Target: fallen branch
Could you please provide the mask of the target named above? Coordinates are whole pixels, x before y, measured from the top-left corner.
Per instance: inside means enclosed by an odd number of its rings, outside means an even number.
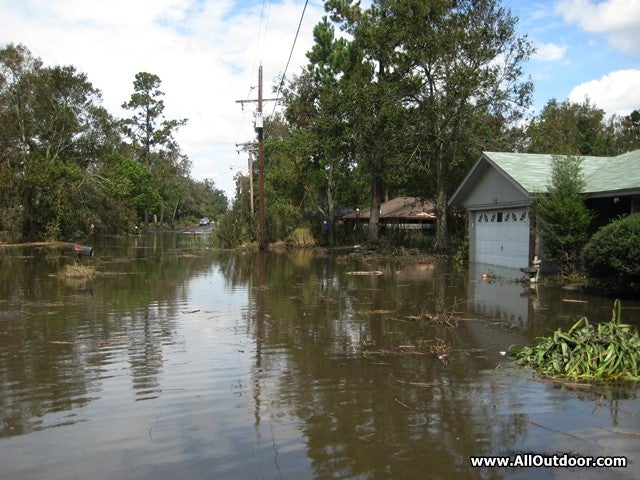
[[[613,433],[622,435],[635,436],[640,436],[640,432],[630,432],[618,430],[609,429],[604,427],[597,427],[599,428],[606,431]]]
[[[427,382],[429,383],[419,382],[407,381],[397,380],[397,382],[402,384],[414,386],[423,387],[429,387],[437,385],[437,383],[435,382]]]

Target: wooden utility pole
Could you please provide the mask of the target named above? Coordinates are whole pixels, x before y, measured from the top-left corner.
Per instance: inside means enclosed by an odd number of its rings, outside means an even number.
[[[258,138],[258,168],[259,184],[258,188],[259,206],[258,244],[260,250],[266,249],[265,228],[264,184],[264,149],[263,108],[263,101],[275,101],[278,99],[263,99],[263,82],[262,65],[259,65],[258,100],[237,100],[236,103],[242,103],[257,102],[257,112],[255,120],[255,128]]]
[[[256,128],[258,136],[258,159],[259,181],[258,195],[259,197],[259,225],[258,234],[259,250],[265,250],[266,246],[265,231],[264,180],[264,135],[262,111],[262,106],[263,100],[262,96],[263,88],[263,82],[262,65],[259,65],[258,105],[257,108]]]

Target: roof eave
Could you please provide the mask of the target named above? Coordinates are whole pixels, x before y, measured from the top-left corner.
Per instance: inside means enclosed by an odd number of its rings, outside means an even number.
[[[519,191],[527,198],[531,198],[533,193],[529,191],[495,163],[487,154],[492,152],[483,152],[479,159],[476,161],[471,169],[467,174],[454,192],[450,197],[448,204],[449,206],[458,204],[459,197],[463,195],[466,185],[470,179],[476,175],[476,171],[480,168],[479,166],[484,159],[489,165],[495,169]]]

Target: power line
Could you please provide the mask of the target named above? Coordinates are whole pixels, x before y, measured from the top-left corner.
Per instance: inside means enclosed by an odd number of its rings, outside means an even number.
[[[277,104],[277,100],[279,99],[280,95],[286,76],[287,71],[291,60],[292,56],[299,34],[308,3],[308,0],[305,0],[305,2],[292,46],[281,80],[276,93],[276,101],[272,112],[272,116],[274,115]]]

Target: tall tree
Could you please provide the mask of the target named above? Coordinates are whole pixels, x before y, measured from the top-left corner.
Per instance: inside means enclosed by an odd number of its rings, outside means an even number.
[[[365,11],[353,0],[328,0],[325,5],[335,23],[352,39],[349,43],[350,60],[342,72],[338,85],[342,94],[343,114],[351,135],[351,143],[359,165],[366,166],[371,178],[372,204],[370,230],[371,238],[376,239],[378,207],[385,184],[393,173],[389,166],[401,164],[408,170],[418,171],[417,164],[430,173],[425,182],[433,178],[438,217],[437,230],[437,246],[445,249],[448,243],[447,210],[448,195],[459,179],[457,174],[469,166],[474,159],[468,155],[486,140],[486,130],[479,127],[483,118],[499,119],[500,136],[521,117],[531,101],[532,83],[523,78],[522,67],[533,51],[530,41],[515,34],[516,18],[496,0],[375,0]]]
[[[135,77],[133,84],[134,90],[128,102],[123,103],[122,108],[132,111],[133,115],[122,122],[124,132],[130,138],[134,153],[138,160],[144,164],[152,173],[156,188],[160,193],[173,190],[166,185],[171,184],[170,180],[185,174],[189,169],[188,159],[179,153],[179,147],[174,137],[176,130],[187,123],[187,119],[165,119],[164,114],[165,107],[162,98],[165,94],[160,90],[161,80],[157,75],[146,72],[138,72]],[[149,223],[149,209],[144,214],[145,228]]]
[[[348,42],[343,38],[336,38],[334,27],[325,16],[320,23],[316,25],[313,32],[315,44],[307,54],[309,61],[306,70],[293,84],[297,89],[297,97],[288,105],[287,116],[299,128],[303,128],[307,132],[311,150],[311,157],[318,174],[315,178],[319,180],[322,199],[318,199],[319,208],[328,224],[328,241],[331,246],[335,239],[334,233],[335,229],[334,207],[340,188],[336,189],[342,172],[349,167],[351,157],[347,146],[350,139],[346,122],[344,96],[338,85],[340,77],[345,70],[349,68],[351,51]]]
[[[328,0],[325,5],[333,21],[338,23],[342,29],[353,37],[345,51],[340,73],[339,86],[342,93],[340,100],[341,117],[346,124],[348,138],[352,148],[354,161],[369,175],[371,202],[369,222],[369,240],[375,243],[378,239],[379,213],[385,190],[385,179],[388,164],[404,150],[404,110],[403,99],[407,94],[408,81],[401,64],[397,62],[399,48],[401,48],[404,32],[396,23],[391,10],[393,1],[375,1],[369,9],[363,11],[358,4],[347,0]]]
[[[446,248],[448,243],[447,210],[448,195],[460,178],[452,178],[453,169],[463,164],[465,171],[474,159],[466,156],[470,149],[479,147],[486,138],[482,129],[476,128],[487,116],[499,120],[503,131],[520,119],[531,101],[532,83],[524,78],[522,68],[534,49],[527,39],[516,34],[516,18],[496,0],[411,0],[391,2],[395,16],[404,27],[405,37],[401,60],[415,81],[415,92],[408,101],[412,114],[415,136],[425,159],[433,164],[436,181],[437,247]]]

